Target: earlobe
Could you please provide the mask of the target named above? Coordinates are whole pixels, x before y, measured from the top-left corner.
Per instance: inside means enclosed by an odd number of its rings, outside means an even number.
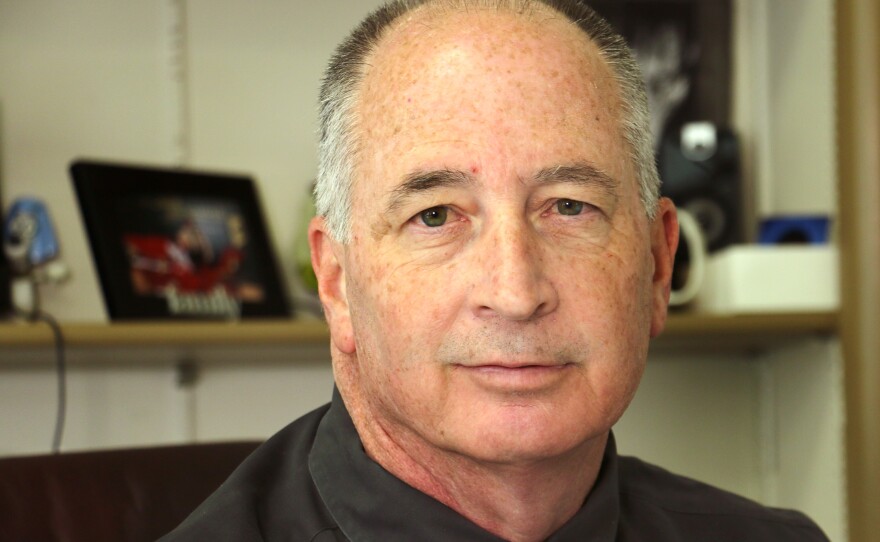
[[[330,236],[323,217],[314,217],[309,225],[308,235],[312,265],[317,279],[319,294],[327,321],[330,328],[332,344],[344,354],[353,354],[356,350],[346,290],[346,276],[342,262],[344,247]]]
[[[650,334],[652,338],[660,334],[664,328],[668,310],[674,259],[679,240],[679,230],[676,210],[672,201],[667,198],[660,198],[658,210],[651,227],[652,254],[654,265],[654,272],[652,280],[652,317]]]

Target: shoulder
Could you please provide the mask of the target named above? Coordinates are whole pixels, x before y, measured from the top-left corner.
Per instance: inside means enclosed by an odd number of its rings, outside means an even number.
[[[308,457],[318,426],[330,405],[326,405],[291,423],[255,450],[211,496],[203,503],[176,529],[160,541],[167,542],[206,540],[253,541],[272,540],[274,533],[284,533],[285,538],[295,534],[306,540],[335,540],[336,525],[328,513],[316,491],[308,467]]]
[[[619,467],[622,529],[629,529],[635,533],[646,530],[675,533],[674,540],[712,540],[716,542],[747,540],[754,541],[795,542],[828,541],[821,530],[805,515],[796,511],[765,507],[755,502],[686,477],[673,474],[661,468],[630,457],[620,457]]]

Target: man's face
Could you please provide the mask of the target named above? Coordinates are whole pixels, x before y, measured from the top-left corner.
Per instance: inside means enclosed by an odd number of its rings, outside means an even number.
[[[665,202],[655,223],[646,218],[621,132],[616,82],[588,39],[566,21],[536,15],[534,22],[500,11],[472,11],[467,14],[432,15],[421,12],[386,37],[370,61],[358,108],[360,144],[352,209],[353,239],[345,246],[326,241],[340,267],[337,274],[317,269],[335,345],[334,367],[338,384],[356,419],[367,419],[400,447],[458,453],[484,460],[506,462],[532,461],[569,452],[604,435],[629,403],[643,371],[649,336],[662,328],[665,310],[674,213]]]

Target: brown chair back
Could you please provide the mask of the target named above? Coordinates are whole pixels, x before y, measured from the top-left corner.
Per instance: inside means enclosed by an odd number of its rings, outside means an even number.
[[[70,453],[0,459],[0,540],[12,542],[25,541],[99,542],[106,541],[153,541],[174,528],[227,478],[235,468],[260,443],[254,442],[236,442]]]

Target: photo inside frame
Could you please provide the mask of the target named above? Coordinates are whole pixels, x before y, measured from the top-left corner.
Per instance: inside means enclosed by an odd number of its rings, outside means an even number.
[[[232,319],[251,316],[287,316],[289,310],[252,181],[245,177],[86,162],[78,162],[71,169],[110,316],[114,318],[219,318]]]
[[[137,195],[123,198],[114,208],[128,259],[128,269],[133,291],[138,295],[162,297],[168,299],[170,312],[184,312],[223,315],[234,314],[241,302],[262,302],[267,294],[259,279],[265,272],[254,258],[247,258],[249,241],[248,225],[239,205],[233,201],[194,197]]]

